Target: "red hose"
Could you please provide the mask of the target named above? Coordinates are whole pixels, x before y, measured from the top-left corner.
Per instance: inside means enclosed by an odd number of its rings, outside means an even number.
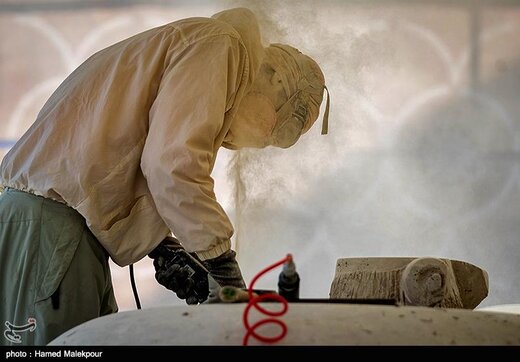
[[[245,347],[248,343],[249,337],[252,336],[261,342],[270,343],[275,343],[283,339],[287,333],[287,327],[284,322],[275,318],[267,318],[258,321],[252,325],[249,324],[248,315],[251,308],[254,307],[263,314],[272,317],[279,317],[285,314],[288,309],[288,303],[286,299],[278,294],[273,293],[269,293],[253,296],[254,285],[261,276],[292,259],[291,254],[288,254],[285,258],[260,271],[252,280],[248,289],[249,301],[243,313],[243,323],[247,331],[243,339],[243,344]],[[269,337],[263,336],[255,332],[255,329],[261,326],[269,323],[279,325],[282,331],[277,335],[273,337]],[[258,303],[267,300],[274,300],[282,303],[282,309],[279,311],[270,311],[262,307]]]

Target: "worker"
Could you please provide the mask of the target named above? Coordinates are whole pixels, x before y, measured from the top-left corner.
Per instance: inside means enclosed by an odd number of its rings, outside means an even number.
[[[222,11],[210,18],[188,18],[143,32],[97,52],[70,74],[45,103],[35,121],[4,158],[0,167],[0,181],[3,191],[0,197],[0,320],[5,323],[2,344],[46,344],[67,330],[88,320],[117,311],[108,262],[108,257],[121,266],[131,265],[148,255],[154,258],[157,281],[191,304],[202,302],[193,296],[194,286],[187,281],[183,265],[168,263],[168,256],[154,251],[176,241],[188,252],[200,260],[219,285],[245,286],[230,240],[234,231],[229,218],[216,200],[211,173],[220,147],[236,150],[246,147],[290,147],[316,122],[323,97],[325,82],[319,66],[310,58],[291,46],[278,44],[263,47],[257,20],[250,10],[239,8]]]

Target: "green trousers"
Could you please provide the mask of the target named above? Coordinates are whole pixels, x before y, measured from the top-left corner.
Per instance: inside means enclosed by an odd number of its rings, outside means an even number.
[[[72,208],[52,200],[7,188],[0,196],[0,327],[3,331],[0,335],[0,345],[44,345],[71,328],[96,317],[117,312],[117,306],[113,291],[107,253],[87,227],[84,218]]]

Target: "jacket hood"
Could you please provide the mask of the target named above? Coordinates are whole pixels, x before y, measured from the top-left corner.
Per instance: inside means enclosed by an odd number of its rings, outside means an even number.
[[[262,44],[260,31],[257,19],[253,12],[245,8],[236,8],[222,11],[213,15],[212,18],[226,23],[232,26],[240,36],[247,50],[249,61],[250,72],[248,81],[249,81],[251,85],[259,69],[264,57],[264,48]]]

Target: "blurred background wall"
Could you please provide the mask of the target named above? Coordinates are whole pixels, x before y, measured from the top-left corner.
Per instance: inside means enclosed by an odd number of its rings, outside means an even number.
[[[146,29],[189,16],[208,16],[227,7],[246,6],[258,15],[265,42],[289,43],[316,59],[324,71],[331,96],[330,135],[320,136],[320,126],[313,127],[294,148],[220,152],[214,173],[217,197],[233,220],[236,232],[233,240],[246,280],[250,280],[258,270],[292,252],[301,275],[301,297],[327,298],[337,258],[361,256],[433,256],[465,260],[489,271],[491,293],[482,305],[520,303],[520,171],[518,158],[520,149],[520,4],[515,1],[445,1],[441,0],[407,1],[280,1],[66,0],[0,0],[0,158],[30,125],[48,96],[75,67],[96,51]],[[174,295],[155,283],[151,263],[147,257],[137,264],[136,274],[143,307],[181,303]],[[121,310],[134,309],[127,269],[112,265],[116,294]],[[257,287],[276,289],[276,272],[260,281]]]

